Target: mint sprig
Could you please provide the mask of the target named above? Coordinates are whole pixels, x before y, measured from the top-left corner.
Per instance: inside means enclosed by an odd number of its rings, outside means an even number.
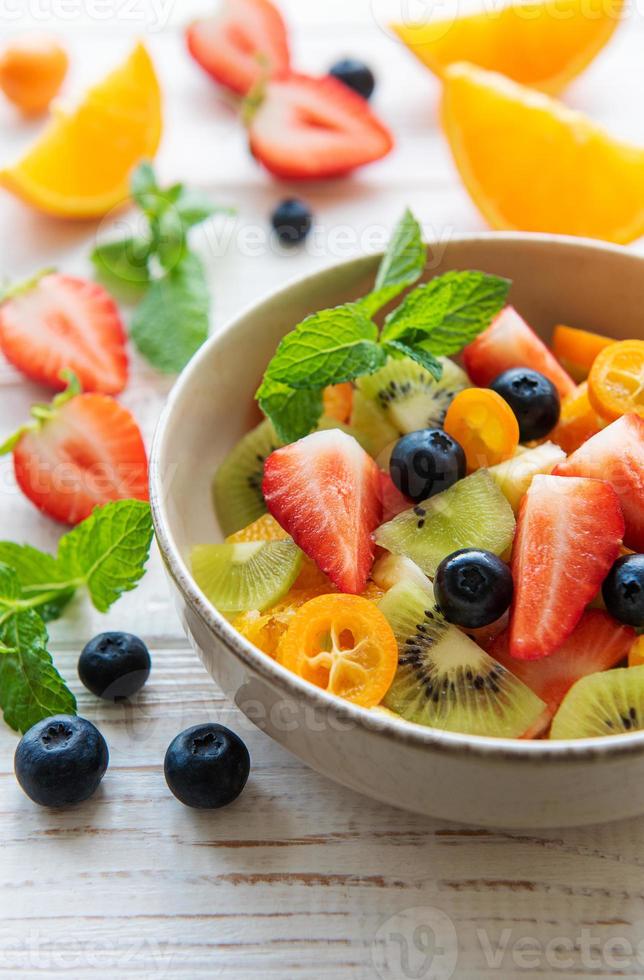
[[[189,231],[218,212],[230,213],[229,209],[218,208],[202,193],[178,183],[165,188],[159,187],[152,164],[144,162],[134,171],[131,181],[132,197],[143,213],[145,227],[139,234],[98,245],[92,252],[91,258],[100,276],[115,287],[144,293],[134,313],[131,331],[132,340],[144,357],[158,370],[164,373],[179,373],[208,336],[211,297],[202,262],[190,246]]]
[[[373,373],[383,366],[388,357],[413,359],[439,381],[443,372],[439,357],[457,353],[487,327],[505,304],[511,284],[507,279],[476,271],[448,272],[413,290],[386,319],[383,329],[379,330],[371,317],[419,278],[425,268],[426,250],[419,225],[410,211],[406,211],[394,232],[389,246],[380,264],[373,290],[363,299],[309,316],[283,338],[265,373],[263,381],[256,394],[260,407],[285,443],[304,437],[315,428],[322,413],[322,391],[326,386],[348,381]]]
[[[45,621],[57,618],[78,589],[85,588],[96,609],[105,613],[123,593],[134,588],[144,573],[152,537],[152,525],[149,504],[138,500],[123,500],[106,504],[61,538],[56,556],[26,545],[0,541],[0,704],[6,721],[12,728],[25,731],[40,719],[59,712],[74,713],[76,709],[74,697],[53,664],[47,649],[48,637]]]

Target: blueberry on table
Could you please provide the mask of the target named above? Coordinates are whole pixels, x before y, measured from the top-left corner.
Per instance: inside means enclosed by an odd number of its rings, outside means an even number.
[[[213,809],[223,807],[234,801],[241,793],[247,781],[250,769],[250,756],[244,743],[234,732],[219,724],[209,723],[192,727],[182,732],[172,741],[166,753],[164,767],[166,781],[173,794],[186,806],[202,809]]]
[[[490,387],[507,402],[518,420],[520,433],[520,440],[524,442],[542,438],[551,432],[559,420],[560,412],[560,399],[558,391],[552,382],[542,374],[529,368],[512,368],[502,373],[491,382]]]
[[[62,807],[77,804],[90,798],[98,787],[106,771],[109,760],[109,751],[104,737],[92,723],[80,717],[65,715],[58,715],[40,721],[25,734],[19,743],[14,756],[15,775],[22,789],[31,800],[44,807]]]
[[[334,64],[328,73],[341,81],[364,98],[368,100],[373,93],[376,84],[374,75],[370,68],[363,62],[354,58],[345,58]]]
[[[271,217],[271,223],[280,241],[287,245],[294,245],[304,241],[311,229],[313,219],[311,210],[306,203],[298,199],[293,198],[282,201],[276,208]]]
[[[466,475],[466,458],[462,448],[458,442],[441,429],[426,429],[410,433],[402,437],[395,445],[390,460],[390,475],[397,488],[413,502],[418,503],[447,489]]]
[[[602,595],[608,611],[612,616],[620,622],[638,628],[644,628],[644,554],[633,554],[618,558],[602,585]]]
[[[513,581],[509,567],[496,555],[489,551],[473,549],[461,549],[446,557],[438,566],[434,583],[435,598],[446,620],[465,629],[475,629],[490,625],[499,619],[509,608],[513,595]]]
[[[149,676],[151,668],[151,659],[148,649],[141,639],[134,635],[122,632],[106,632],[96,636],[86,644],[79,658],[78,669],[80,680],[89,691],[98,697],[110,701],[118,701],[131,697],[143,687]]]

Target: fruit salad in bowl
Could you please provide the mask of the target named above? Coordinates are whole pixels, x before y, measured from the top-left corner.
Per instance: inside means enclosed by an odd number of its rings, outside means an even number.
[[[594,766],[606,783],[631,759],[644,766],[644,677],[638,634],[644,627],[644,341],[637,337],[637,310],[630,304],[617,330],[611,326],[611,266],[618,265],[628,293],[642,262],[616,248],[541,236],[470,236],[451,244],[439,268],[430,271],[418,224],[407,211],[381,260],[358,260],[294,285],[249,311],[194,359],[171,398],[152,453],[152,499],[158,536],[188,632],[209,668],[253,720],[317,768],[362,791],[416,810],[468,821],[523,826],[586,822],[613,816],[605,801],[589,800],[588,776]],[[449,786],[448,802],[417,781],[422,770]],[[226,397],[248,399],[226,435]],[[617,816],[644,810],[644,795],[619,805]],[[275,719],[285,708],[294,715],[293,728]],[[562,296],[560,283],[568,271],[571,291]],[[325,723],[313,724],[309,712],[323,712]],[[337,730],[330,718],[345,720],[349,732]]]

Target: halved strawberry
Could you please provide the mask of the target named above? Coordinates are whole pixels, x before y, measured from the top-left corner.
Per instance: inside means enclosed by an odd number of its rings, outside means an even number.
[[[583,676],[612,668],[627,656],[635,638],[634,630],[617,622],[605,612],[597,609],[588,609],[583,614],[576,627],[559,648],[547,657],[537,661],[517,660],[510,655],[508,647],[509,639],[507,630],[494,640],[488,652],[511,672],[518,677],[555,711],[572,685]]]
[[[626,528],[623,542],[627,547],[638,552],[644,551],[644,418],[632,413],[620,418],[590,438],[567,459],[556,466],[554,473],[560,476],[589,477],[609,481],[618,494],[624,515]]]
[[[511,656],[521,660],[536,660],[548,656],[560,647],[578,623],[586,606],[598,592],[602,582],[618,555],[624,531],[624,522],[618,497],[610,484],[598,480],[536,475],[520,508],[512,556],[512,570],[515,590],[511,613],[509,647]]]
[[[383,471],[379,471],[380,487],[380,491],[383,509],[383,522],[387,522],[391,520],[400,513],[413,507],[413,502],[404,496],[395,485],[389,474]]]
[[[71,370],[79,379],[84,390],[115,394],[121,392],[126,383],[128,370],[124,328],[115,302],[100,285],[78,278],[52,273],[14,290],[0,307],[0,344],[7,359],[29,378],[60,391],[66,386],[60,374],[65,369]]]
[[[479,386],[487,386],[503,371],[517,367],[529,367],[540,372],[551,380],[562,398],[575,389],[575,383],[559,364],[549,349],[512,306],[506,306],[489,327],[463,350],[463,359],[465,368],[472,381]]]
[[[379,472],[376,463],[362,448],[354,438],[337,429],[316,432],[271,454],[265,462],[262,490],[269,511],[300,547],[342,592],[361,594],[364,590],[374,557],[374,545],[372,533],[381,520]]]
[[[100,394],[74,394],[74,387],[56,397],[50,406],[35,406],[34,421],[27,424],[0,449],[5,452],[12,450],[16,479],[23,492],[35,506],[49,516],[64,523],[76,524],[89,516],[95,507],[113,500],[133,498],[148,500],[148,471],[145,447],[138,427],[130,412],[111,397]]]
[[[215,80],[238,94],[246,95],[261,78],[287,74],[291,65],[286,27],[279,11],[269,0],[223,0],[216,14],[208,18],[195,21],[186,29],[186,39],[189,51],[198,64]]]
[[[341,176],[358,167],[384,157],[393,148],[393,139],[389,131],[377,118],[363,98],[332,76],[317,78],[294,74],[284,79],[274,79],[268,83],[257,108],[253,111],[249,127],[250,148],[255,157],[272,173],[281,178],[306,180]]]

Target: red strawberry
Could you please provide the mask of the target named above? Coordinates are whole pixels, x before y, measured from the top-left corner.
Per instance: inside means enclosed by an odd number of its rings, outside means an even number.
[[[610,484],[597,480],[539,475],[534,478],[521,506],[512,556],[512,570],[515,589],[510,622],[510,655],[521,660],[535,660],[548,656],[560,647],[578,623],[586,606],[598,592],[602,582],[618,555],[624,530],[624,523],[618,497]]]
[[[75,373],[85,390],[114,394],[120,392],[126,384],[128,366],[123,325],[116,304],[101,286],[78,278],[49,273],[23,289],[19,287],[0,307],[0,344],[8,360],[28,377],[59,391],[66,387],[60,373],[68,368]]]
[[[95,507],[113,500],[132,498],[148,500],[148,471],[145,447],[138,427],[130,412],[111,397],[100,394],[81,394],[68,398],[64,394],[53,401],[50,415],[27,426],[12,450],[16,479],[25,495],[48,516],[65,523],[76,524],[89,516]]]
[[[545,344],[512,307],[504,308],[489,327],[463,350],[464,367],[475,385],[487,386],[503,371],[517,367],[529,367],[540,372],[551,380],[562,398],[575,389],[575,383],[559,364]]]
[[[587,477],[606,480],[611,483],[620,499],[626,526],[624,542],[627,547],[638,552],[644,551],[644,419],[633,413],[620,418],[589,439],[566,460],[556,466],[554,474],[561,476]]]
[[[391,520],[400,513],[413,507],[413,503],[400,492],[393,482],[389,474],[379,470],[380,487],[380,491],[383,509],[383,514],[382,521],[386,522]]]
[[[251,119],[249,133],[251,151],[270,172],[281,178],[306,180],[341,176],[357,167],[380,159],[392,149],[393,137],[373,113],[364,99],[334,77],[314,78],[302,75],[292,75],[284,79],[273,79],[266,87],[263,99]]]
[[[562,645],[549,656],[538,661],[517,660],[510,655],[508,649],[508,633],[504,632],[492,642],[489,653],[529,687],[548,704],[553,714],[572,685],[583,676],[613,667],[626,656],[635,638],[635,632],[630,627],[619,624],[605,612],[595,609],[587,609],[578,624]]]
[[[269,0],[223,0],[217,13],[209,18],[195,21],[187,29],[186,38],[189,51],[198,64],[216,81],[241,95],[246,95],[254,85],[264,77],[285,75],[289,72],[290,60],[286,27],[280,13]]]
[[[379,472],[376,464],[352,437],[337,429],[314,432],[295,443],[275,451],[267,458],[264,469],[263,492],[269,511],[300,547],[308,555],[342,592],[361,594],[364,590],[374,557],[374,545],[372,533],[381,521]]]

